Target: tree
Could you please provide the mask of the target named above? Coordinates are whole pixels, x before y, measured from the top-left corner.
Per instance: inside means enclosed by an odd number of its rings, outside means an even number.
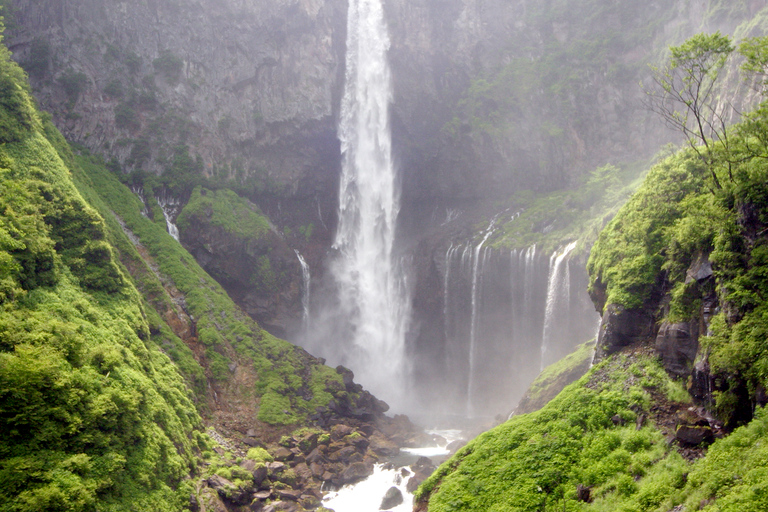
[[[702,159],[709,170],[715,187],[720,190],[721,185],[715,170],[715,143],[720,143],[728,154],[728,132],[726,122],[728,115],[734,111],[729,102],[718,101],[715,85],[728,58],[734,50],[733,46],[729,37],[717,32],[713,34],[698,34],[685,41],[682,45],[670,47],[671,57],[663,68],[652,67],[655,88],[646,92],[651,110],[661,115],[668,125],[682,132],[686,137],[690,145]],[[729,163],[729,177],[731,172]]]

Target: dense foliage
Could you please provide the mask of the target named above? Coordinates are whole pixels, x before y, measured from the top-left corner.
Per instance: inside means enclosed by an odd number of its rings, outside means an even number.
[[[179,510],[189,491],[182,482],[194,467],[201,422],[184,382],[172,362],[150,338],[150,327],[140,295],[127,277],[107,240],[107,228],[101,216],[84,201],[71,180],[69,170],[45,136],[19,68],[9,60],[4,46],[0,58],[0,81],[14,92],[2,95],[3,143],[0,147],[0,433],[0,511],[83,510],[105,510]]]

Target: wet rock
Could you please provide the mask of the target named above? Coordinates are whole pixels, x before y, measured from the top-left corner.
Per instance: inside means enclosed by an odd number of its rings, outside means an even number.
[[[414,474],[408,481],[406,487],[407,491],[412,493],[437,469],[432,461],[432,460],[426,457],[421,457],[414,463],[410,467]]]
[[[689,375],[693,366],[699,347],[698,334],[698,322],[669,323],[664,321],[660,328],[655,343],[656,352],[660,357],[665,368],[669,373],[678,377],[683,377]]]
[[[355,462],[344,469],[338,480],[340,484],[344,485],[345,484],[353,483],[366,478],[373,474],[373,465],[363,462]]]
[[[400,449],[397,444],[381,435],[375,434],[370,437],[370,442],[369,449],[379,456],[394,456],[400,453]]]
[[[403,503],[404,499],[402,493],[398,488],[393,486],[388,489],[383,498],[380,505],[379,510],[385,510],[393,508]]]

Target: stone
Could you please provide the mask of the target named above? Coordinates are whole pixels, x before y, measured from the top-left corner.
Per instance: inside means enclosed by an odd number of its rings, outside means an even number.
[[[392,441],[378,434],[375,434],[370,437],[370,442],[369,449],[378,455],[387,457],[391,456],[395,456],[399,454],[400,448]]]
[[[262,443],[255,439],[250,437],[247,437],[241,441],[247,446],[254,447],[262,447]]]
[[[286,489],[280,489],[275,491],[278,497],[282,500],[287,500],[294,501],[298,502],[300,497],[302,494],[302,490]]]
[[[266,466],[262,464],[254,468],[252,472],[253,477],[254,481],[254,485],[258,487],[264,482],[268,475],[269,470]]]
[[[255,469],[257,462],[251,459],[245,459],[239,464],[239,466],[251,472]]]
[[[189,503],[189,508],[190,512],[199,512],[200,508],[199,503],[195,494],[190,494]]]
[[[334,426],[331,431],[331,439],[335,441],[341,440],[346,436],[354,432],[354,428],[350,426],[342,424]]]
[[[273,455],[276,461],[280,461],[285,462],[293,459],[295,455],[289,448],[281,447],[274,451]]]
[[[342,484],[346,484],[353,483],[368,477],[373,474],[373,465],[362,462],[355,462],[347,467],[342,473],[339,479]]]
[[[665,368],[672,375],[678,377],[687,377],[691,372],[698,352],[699,344],[698,322],[688,322],[672,323],[664,322],[660,327],[655,343],[655,350],[660,357]]]
[[[620,415],[616,414],[610,418],[614,425],[621,426],[625,425],[625,421]]]
[[[306,463],[300,463],[295,466],[294,469],[295,472],[300,479],[305,481],[313,479],[314,473]]]
[[[328,461],[328,460],[322,453],[319,448],[315,448],[310,454],[306,456],[306,462],[310,464],[315,463],[324,463]]]
[[[253,498],[259,500],[266,500],[270,498],[272,494],[273,493],[269,490],[264,490],[253,493]]]
[[[398,488],[393,486],[388,489],[385,494],[381,502],[379,509],[381,510],[385,510],[393,508],[403,503],[404,499],[402,493]]]
[[[688,425],[679,425],[675,433],[675,439],[683,445],[697,446],[703,443],[711,443],[714,439],[714,434],[710,426]]]

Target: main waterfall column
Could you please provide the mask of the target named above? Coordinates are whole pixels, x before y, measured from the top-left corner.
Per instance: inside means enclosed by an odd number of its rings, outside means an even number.
[[[403,274],[393,254],[395,228],[399,207],[399,197],[396,174],[392,163],[389,109],[392,98],[390,72],[387,55],[390,43],[380,0],[349,0],[345,86],[341,109],[339,132],[342,155],[342,171],[340,183],[339,225],[333,247],[338,250],[338,257],[332,268],[339,288],[339,304],[348,323],[353,348],[345,359],[355,372],[358,380],[380,397],[396,403],[399,399],[398,389],[405,374],[404,342],[408,306],[404,286]]]

